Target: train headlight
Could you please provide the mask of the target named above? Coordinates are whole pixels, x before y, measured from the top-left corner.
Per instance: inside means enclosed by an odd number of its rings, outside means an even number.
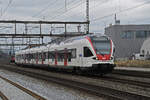
[[[96,57],[91,58],[93,59],[96,60],[100,60]]]

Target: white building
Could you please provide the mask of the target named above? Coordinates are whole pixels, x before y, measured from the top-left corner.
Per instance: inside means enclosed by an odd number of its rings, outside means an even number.
[[[145,59],[150,59],[150,38],[147,38],[143,43],[143,44],[140,50],[140,54],[144,56]]]

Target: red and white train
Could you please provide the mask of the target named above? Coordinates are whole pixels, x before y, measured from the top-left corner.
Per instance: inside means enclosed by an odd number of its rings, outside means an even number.
[[[91,36],[86,36],[70,38],[60,42],[54,43],[49,44],[45,46],[41,46],[33,48],[30,48],[16,52],[15,55],[15,63],[19,65],[23,65],[42,66],[46,66],[50,67],[63,69],[77,71],[87,71],[101,74],[105,74],[111,72],[114,68],[114,45],[111,39],[106,36],[99,36],[93,35]]]

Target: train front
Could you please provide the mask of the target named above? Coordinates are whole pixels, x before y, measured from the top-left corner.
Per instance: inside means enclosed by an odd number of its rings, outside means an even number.
[[[93,64],[92,63],[92,68],[94,71],[95,72],[101,73],[104,74],[112,72],[112,70],[113,70],[115,66],[114,61],[114,54],[115,50],[114,45],[111,39],[106,36],[101,36],[99,37],[95,36],[91,36],[93,37],[89,37],[91,42],[90,42],[95,53],[95,57],[92,58]]]

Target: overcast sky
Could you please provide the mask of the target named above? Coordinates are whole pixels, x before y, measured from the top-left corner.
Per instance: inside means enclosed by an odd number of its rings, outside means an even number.
[[[64,0],[0,0],[0,20],[33,20],[62,21],[86,21],[86,0],[66,0],[66,4]],[[117,19],[121,20],[121,24],[150,24],[150,0],[89,0],[90,2],[90,32],[104,33],[104,28],[108,26],[110,25],[108,24],[114,24],[114,20],[115,12],[117,15]],[[0,29],[0,33],[4,33],[5,32],[10,33],[14,33],[14,28],[7,29],[1,30]],[[23,32],[24,30],[24,25],[18,25],[19,29],[17,29],[17,33]],[[2,42],[6,43],[7,42],[11,43],[11,39],[0,39],[1,44]],[[39,29],[37,30],[33,30],[29,31],[30,32],[34,31],[32,32],[36,33],[36,31],[40,32],[39,31]],[[42,30],[47,30],[47,32],[49,32],[49,28],[45,29]],[[44,39],[47,43],[49,40]],[[7,25],[12,27],[12,24]],[[17,41],[20,43],[20,40]]]
[[[85,4],[86,0],[66,0],[66,4],[65,5],[65,0],[0,0],[1,14],[1,19],[14,20],[35,20],[62,21],[84,21],[86,20],[86,16],[85,12],[86,12],[85,8],[86,8]],[[109,25],[110,23],[114,24],[114,14],[117,13],[117,18],[121,20],[121,24],[149,24],[150,22],[150,0],[89,0],[90,2],[90,22],[91,20],[90,30],[93,32],[102,32],[104,31],[104,27]],[[127,10],[124,9],[129,9]]]

